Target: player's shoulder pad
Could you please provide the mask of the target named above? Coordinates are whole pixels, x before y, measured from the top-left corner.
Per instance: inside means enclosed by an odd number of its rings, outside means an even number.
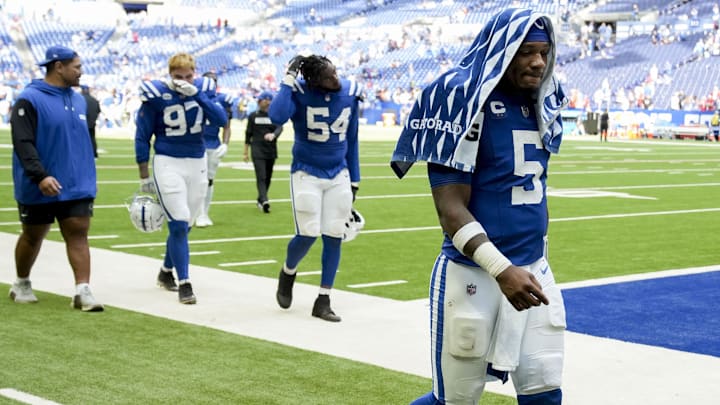
[[[139,96],[141,101],[145,102],[152,101],[157,99],[161,99],[162,95],[166,93],[170,92],[170,90],[167,85],[167,84],[160,80],[145,80],[140,83],[139,90]]]
[[[342,85],[341,90],[344,94],[348,96],[354,97],[361,100],[364,99],[363,90],[361,86],[353,79],[342,79],[341,82]]]
[[[194,80],[194,84],[198,89],[198,91],[206,93],[209,96],[214,96],[216,92],[216,86],[215,81],[207,77],[199,77]]]

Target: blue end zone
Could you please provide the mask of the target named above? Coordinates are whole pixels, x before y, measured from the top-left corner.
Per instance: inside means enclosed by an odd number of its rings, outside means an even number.
[[[568,330],[591,335],[720,357],[720,271],[706,273],[653,279],[563,290],[567,314]]]

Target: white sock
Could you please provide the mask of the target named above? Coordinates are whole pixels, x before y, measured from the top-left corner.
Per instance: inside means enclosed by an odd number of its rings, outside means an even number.
[[[330,295],[331,289],[329,288],[320,287],[319,291],[319,295]]]
[[[172,269],[165,268],[164,266],[161,266],[161,271],[170,273],[171,271],[172,273]]]
[[[296,274],[297,270],[296,268],[291,269],[286,266],[288,265],[284,264],[283,265],[283,270],[286,274],[291,275],[292,275]]]
[[[178,284],[181,285],[185,284],[189,284],[190,283],[189,279],[185,279],[183,280],[179,280]]]
[[[76,294],[80,294],[81,290],[82,290],[86,287],[90,288],[88,283],[81,283],[76,285]]]

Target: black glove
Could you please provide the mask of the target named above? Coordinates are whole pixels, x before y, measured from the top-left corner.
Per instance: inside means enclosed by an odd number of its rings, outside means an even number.
[[[297,55],[289,61],[285,76],[282,82],[288,85],[292,86],[304,63],[307,58],[301,55]]]
[[[356,199],[356,195],[359,189],[359,186],[355,185],[356,184],[351,184],[351,189],[353,197],[353,203],[354,203]]]

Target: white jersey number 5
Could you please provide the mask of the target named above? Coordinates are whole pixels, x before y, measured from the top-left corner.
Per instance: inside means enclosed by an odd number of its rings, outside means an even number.
[[[516,186],[512,187],[512,194],[511,201],[512,205],[537,204],[541,202],[543,197],[542,185],[540,181],[540,177],[544,170],[543,166],[537,161],[526,161],[525,156],[525,145],[534,145],[536,149],[542,149],[543,146],[539,137],[537,131],[530,131],[518,130],[513,132],[513,143],[515,168],[513,173],[517,176],[524,177],[528,175],[533,175],[532,181],[533,185],[533,190],[527,190],[522,186]]]
[[[329,109],[326,107],[307,107],[306,117],[308,133],[308,139],[317,142],[327,142],[330,137],[330,133],[337,133],[340,141],[344,141],[349,121],[351,110],[349,107],[344,108],[332,124],[328,125],[325,121],[316,121],[316,116],[329,118]]]

